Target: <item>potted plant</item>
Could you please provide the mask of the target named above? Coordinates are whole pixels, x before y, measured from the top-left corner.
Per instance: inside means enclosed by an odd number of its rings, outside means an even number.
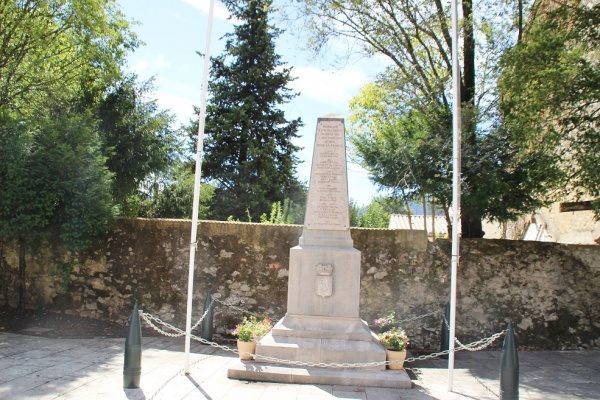
[[[271,330],[272,326],[270,319],[266,316],[254,315],[244,317],[242,322],[238,324],[232,334],[238,337],[237,343],[240,359],[245,360],[252,360],[255,350],[257,341]]]
[[[377,333],[381,333],[390,329],[393,327],[395,316],[395,312],[393,311],[388,311],[387,315],[383,317],[375,319],[374,322],[375,327],[377,327]]]
[[[404,330],[400,328],[393,328],[378,335],[380,342],[386,349],[386,357],[388,361],[395,361],[387,366],[390,369],[403,369],[404,361],[406,357],[406,350],[409,340]]]

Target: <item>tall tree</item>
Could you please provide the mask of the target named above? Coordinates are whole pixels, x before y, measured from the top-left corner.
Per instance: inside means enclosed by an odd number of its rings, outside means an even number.
[[[304,9],[314,33],[313,42],[318,48],[330,40],[348,39],[362,43],[365,54],[381,54],[388,58],[393,64],[385,73],[385,79],[393,84],[394,97],[398,102],[394,113],[417,113],[426,121],[436,121],[437,126],[432,134],[441,137],[442,142],[448,141],[451,136],[451,126],[449,119],[451,107],[450,89],[452,68],[449,2],[445,4],[439,0],[303,0]],[[494,85],[497,68],[495,61],[507,45],[509,33],[501,34],[513,22],[497,17],[505,11],[504,2],[492,3],[481,1],[474,4],[472,0],[464,0],[462,4],[463,23],[462,46],[461,100],[463,111],[463,153],[462,157],[463,187],[463,206],[461,210],[462,235],[468,237],[482,237],[481,221],[497,195],[488,184],[490,175],[485,176],[481,160],[492,159],[494,154],[481,154],[495,118],[493,113],[495,104]],[[443,153],[438,153],[434,157],[443,157]],[[478,9],[478,15],[474,15],[473,9]],[[478,125],[479,120],[487,123]]]
[[[153,89],[152,81],[138,83],[136,75],[129,75],[112,85],[101,99],[98,106],[98,116],[100,120],[100,128],[109,170],[114,174],[113,193],[114,200],[122,205],[124,215],[136,216],[128,210],[127,199],[132,195],[136,195],[141,183],[152,173],[157,174],[162,172],[174,161],[177,151],[177,132],[172,127],[175,118],[167,111],[158,109],[156,101],[150,99],[149,95]]]
[[[435,197],[449,219],[449,209],[451,205],[451,171],[449,161],[451,157],[451,118],[446,108],[426,114],[416,109],[403,108],[392,83],[381,80],[375,83],[369,83],[362,89],[360,95],[352,99],[350,106],[351,110],[350,120],[352,124],[350,139],[353,150],[366,168],[372,171],[372,180],[381,187],[387,189],[391,188],[394,196],[407,202],[418,200],[424,195]]]
[[[25,305],[25,258],[26,250],[32,240],[51,236],[59,239],[72,250],[77,250],[86,245],[103,230],[115,214],[110,191],[111,175],[105,166],[105,159],[101,152],[100,139],[89,116],[62,111],[34,121],[25,121],[5,112],[0,116],[0,240],[17,240],[19,249],[18,282],[18,308],[23,309]]]
[[[38,1],[30,0],[8,1],[0,1],[0,107],[7,107],[25,113],[34,112],[50,96],[56,103],[60,99],[71,98],[85,80],[86,91],[98,86],[102,88],[121,74],[120,68],[128,51],[137,47],[138,41],[117,6],[115,0],[54,0]]]
[[[211,96],[207,107],[205,153],[203,171],[206,180],[213,182],[216,186],[212,211],[214,219],[225,219],[229,216],[245,220],[248,212],[256,221],[264,213],[269,213],[274,202],[290,199],[297,203],[303,203],[297,198],[304,193],[295,175],[297,160],[295,154],[300,148],[292,143],[302,122],[300,118],[287,122],[284,113],[276,107],[295,97],[286,86],[292,79],[289,68],[285,67],[276,53],[274,40],[281,32],[268,23],[272,0],[231,0],[226,3],[233,17],[243,22],[235,27],[234,34],[228,34],[224,54],[211,59],[211,78],[208,89]]]
[[[72,250],[80,249],[102,231],[115,213],[110,188],[113,176],[107,168],[97,121],[97,101],[105,88],[120,78],[126,54],[139,44],[114,0],[43,0],[0,1],[0,241],[16,241],[19,247],[18,276],[19,307],[23,309],[25,301],[25,255],[32,240],[49,236],[59,239]]]
[[[585,1],[553,1],[541,2],[529,21],[521,39],[503,58],[504,69],[500,81],[502,97],[501,107],[505,124],[508,130],[519,144],[521,157],[531,158],[541,153],[546,156],[533,172],[553,192],[554,198],[587,196],[600,197],[600,165],[598,161],[600,153],[600,72],[599,64],[600,50],[600,4],[591,5]]]

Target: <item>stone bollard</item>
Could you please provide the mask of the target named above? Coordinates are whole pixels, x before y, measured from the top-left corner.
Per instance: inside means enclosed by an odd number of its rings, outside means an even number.
[[[449,350],[449,325],[445,322],[450,320],[450,303],[447,303],[445,310],[445,314],[444,312],[445,317],[442,322],[441,331],[440,347],[440,351],[444,351]],[[449,355],[443,355],[439,357],[446,360]]]
[[[142,336],[141,325],[138,310],[138,303],[136,302],[132,314],[126,339],[124,357],[123,380],[123,388],[139,388],[141,372],[141,358]]]
[[[512,324],[509,322],[505,336],[501,357],[500,374],[500,400],[519,400],[519,367],[518,356]]]
[[[210,310],[206,314],[206,315],[201,323],[201,337],[206,340],[212,342],[213,331],[214,327],[214,304],[212,301],[212,297],[210,289],[207,294],[204,306],[203,315],[210,306]]]

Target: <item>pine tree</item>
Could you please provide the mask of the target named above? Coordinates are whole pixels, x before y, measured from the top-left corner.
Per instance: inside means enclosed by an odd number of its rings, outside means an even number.
[[[244,22],[236,27],[234,33],[228,34],[224,54],[211,59],[211,77],[208,89],[211,96],[207,106],[205,151],[203,174],[206,180],[216,185],[212,218],[225,220],[229,216],[246,221],[249,214],[256,222],[262,214],[269,212],[273,203],[289,198],[298,203],[302,201],[303,190],[295,175],[298,160],[295,154],[300,148],[292,143],[302,122],[300,118],[287,122],[283,111],[276,108],[296,96],[286,85],[293,79],[290,75],[291,68],[285,68],[275,52],[274,41],[282,32],[270,25],[268,19],[272,0],[230,0],[227,5],[233,16]]]

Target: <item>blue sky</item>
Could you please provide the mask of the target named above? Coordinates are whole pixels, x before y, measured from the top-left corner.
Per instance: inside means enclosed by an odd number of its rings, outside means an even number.
[[[129,57],[129,68],[138,74],[141,79],[155,78],[155,95],[161,108],[170,109],[181,122],[186,122],[192,117],[193,105],[200,106],[203,60],[195,51],[205,53],[209,0],[117,0],[127,19],[139,21],[132,28],[145,44]],[[282,56],[282,61],[293,68],[292,73],[297,79],[288,86],[301,94],[288,104],[280,106],[289,120],[301,117],[305,125],[300,131],[296,144],[304,148],[297,156],[304,161],[298,168],[299,178],[308,182],[317,117],[336,112],[347,119],[349,100],[359,93],[360,88],[384,69],[385,59],[346,59],[344,48],[332,46],[327,54],[315,58],[313,54],[304,50],[306,37],[294,36],[286,32],[276,42],[276,52]],[[377,193],[366,172],[357,165],[348,163],[349,196],[360,205],[367,205]],[[227,9],[216,0],[210,53],[214,56],[221,54],[224,46],[223,35],[233,30],[232,22],[228,20]],[[336,57],[344,62],[337,62]]]

